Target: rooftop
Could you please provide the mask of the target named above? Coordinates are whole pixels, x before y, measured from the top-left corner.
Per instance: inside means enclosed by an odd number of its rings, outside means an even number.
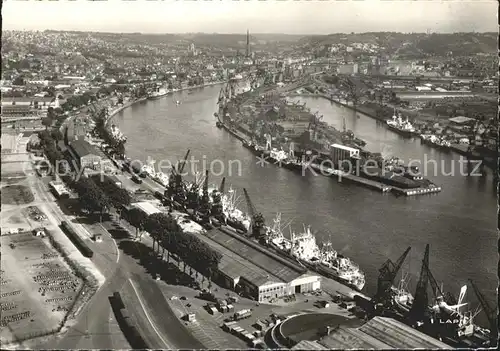
[[[161,211],[155,206],[149,202],[143,201],[145,202],[139,202],[131,204],[131,206],[139,209],[149,215],[156,213],[160,213]]]
[[[96,155],[101,156],[101,154],[94,146],[90,144],[86,141],[84,140],[78,139],[72,142],[71,142],[70,146],[73,150],[76,155],[80,158],[89,155]]]
[[[209,231],[206,235],[215,242],[259,267],[270,277],[275,277],[277,281],[290,282],[306,273],[306,270],[289,262],[265,249],[257,246],[258,244],[249,241],[237,234],[231,235],[219,230],[215,231]],[[270,280],[274,279],[266,279]]]
[[[358,328],[347,328],[341,327],[319,341],[320,343],[328,348],[337,349],[435,349],[452,349],[452,347],[439,341],[408,326],[391,318],[383,317],[376,317]]]

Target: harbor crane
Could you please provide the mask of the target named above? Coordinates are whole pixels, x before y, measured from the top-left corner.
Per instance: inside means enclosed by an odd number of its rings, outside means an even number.
[[[182,180],[182,174],[188,157],[190,153],[190,150],[188,150],[182,162],[176,166],[173,167],[171,173],[167,190],[165,192],[165,196],[169,199],[173,200],[173,201],[178,203],[178,206],[185,207],[186,201],[186,196],[185,187]]]
[[[407,256],[411,249],[409,246],[402,255],[397,259],[396,264],[389,259],[385,262],[379,270],[379,274],[377,287],[377,291],[374,299],[375,304],[381,304],[384,306],[390,306],[392,298],[392,289],[394,281],[404,262]]]
[[[426,322],[428,318],[428,314],[427,314],[429,303],[427,289],[428,291],[429,273],[428,267],[429,265],[429,244],[427,244],[426,247],[421,270],[415,293],[414,300],[410,309],[409,314],[409,319],[413,326],[420,326]]]
[[[220,185],[218,191],[214,190],[212,194],[212,198],[213,202],[211,209],[211,214],[220,224],[224,224],[225,225],[227,223],[225,215],[223,209],[222,197],[224,192],[225,184],[225,177],[223,177]]]
[[[210,202],[210,200],[208,190],[208,182],[209,172],[207,169],[206,171],[203,183],[203,193],[200,200],[200,204],[198,213],[200,217],[201,224],[206,225],[210,224],[210,217],[212,206]]]
[[[248,234],[253,236],[260,240],[263,238],[265,231],[265,222],[264,217],[262,213],[258,212],[254,206],[246,189],[243,189],[245,197],[247,203],[248,213],[251,219],[251,222]]]
[[[218,191],[220,191],[218,192],[222,194],[224,193],[225,183],[226,178],[224,177],[223,177],[220,185]]]
[[[187,194],[187,208],[192,209],[195,211],[198,209],[200,199],[199,190],[203,182],[203,177],[198,178],[198,173],[195,174],[195,179],[194,181],[189,188],[188,188],[186,184],[184,183],[185,190]]]
[[[498,330],[499,328],[497,318],[497,310],[491,306],[479,289],[470,278],[469,281],[480,303],[480,304],[486,315],[490,325],[490,332],[489,336],[490,338],[489,343],[489,347],[496,347],[498,340]]]

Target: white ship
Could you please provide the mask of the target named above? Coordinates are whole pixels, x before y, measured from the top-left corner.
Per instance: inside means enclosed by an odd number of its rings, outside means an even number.
[[[119,129],[115,124],[112,124],[110,128],[110,132],[111,136],[115,141],[120,142],[124,142],[128,139],[127,138]]]
[[[329,242],[325,244],[320,248],[317,244],[315,236],[311,233],[310,226],[304,227],[303,232],[298,235],[291,232],[291,239],[285,238],[280,228],[281,214],[278,214],[271,228],[267,228],[266,241],[270,246],[284,254],[292,257],[309,268],[325,276],[340,280],[360,290],[365,286],[365,274],[350,259],[337,254]]]
[[[279,165],[288,162],[289,157],[288,153],[281,149],[282,150],[277,150],[276,148],[272,148],[269,155],[270,160],[274,162]]]
[[[269,226],[266,231],[266,243],[277,250],[286,254],[289,255],[292,248],[292,242],[287,238],[283,235],[281,227],[281,213],[278,213],[273,221],[273,225],[270,229]]]
[[[397,288],[393,286],[391,288],[393,295],[393,300],[395,304],[402,312],[407,313],[410,309],[414,299],[413,295],[408,291],[409,277],[409,273],[403,273],[403,274],[398,287]]]
[[[409,122],[408,118],[407,117],[404,121],[401,115],[402,114],[396,114],[396,111],[394,111],[394,114],[391,120],[387,120],[386,122],[389,128],[390,129],[395,131],[400,134],[402,134],[406,136],[413,136],[416,132],[416,131],[413,125]]]
[[[250,217],[237,208],[237,203],[239,198],[236,196],[236,192],[231,188],[230,188],[227,193],[222,195],[222,200],[223,212],[227,219],[228,224],[232,226],[237,229],[248,231],[250,227],[251,221]]]
[[[165,187],[167,187],[169,183],[169,176],[162,172],[156,172],[152,178],[160,184]]]
[[[154,167],[154,165],[156,161],[151,159],[149,160],[148,160],[147,164],[142,166],[141,169],[141,173],[144,173],[148,175],[149,177],[154,178],[156,174]]]
[[[155,99],[160,98],[168,94],[168,90],[164,88],[161,88],[157,89],[149,94],[148,98],[151,99]]]

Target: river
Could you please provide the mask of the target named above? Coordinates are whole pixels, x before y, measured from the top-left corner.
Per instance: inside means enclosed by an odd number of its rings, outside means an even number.
[[[486,177],[468,177],[460,174],[460,156],[453,153],[446,153],[421,145],[419,140],[407,140],[388,130],[376,120],[356,114],[323,98],[298,97],[313,111],[319,111],[325,121],[341,130],[344,116],[347,128],[366,141],[368,150],[398,156],[405,160],[436,160],[437,166],[428,161],[427,176],[444,189],[441,193],[416,197],[399,197],[389,194],[383,194],[351,184],[340,183],[336,180],[308,173],[304,176],[272,165],[262,167],[251,153],[242,147],[241,142],[215,126],[214,114],[220,86],[213,86],[178,93],[161,99],[139,103],[117,114],[114,121],[128,138],[126,152],[129,157],[143,161],[150,157],[156,160],[167,159],[175,163],[189,148],[196,160],[210,162],[217,159],[225,165],[226,184],[231,184],[241,195],[243,186],[247,189],[257,210],[263,212],[269,225],[278,211],[282,213],[283,221],[293,220],[294,231],[301,231],[303,223],[311,225],[319,240],[331,240],[335,248],[358,263],[367,275],[366,293],[371,294],[375,292],[379,267],[389,258],[395,261],[409,245],[413,248],[402,270],[412,275],[410,286],[414,290],[419,273],[425,245],[430,244],[430,268],[437,281],[444,284],[444,289],[458,296],[460,287],[471,277],[492,304],[496,299],[497,271],[496,196],[490,174]],[[218,175],[221,165],[214,163],[210,183],[218,184],[222,177]],[[466,299],[472,303],[472,311],[478,304],[471,288]],[[239,208],[247,210],[243,199]],[[454,166],[455,175],[447,175]],[[238,161],[242,171],[238,173]],[[182,101],[177,106],[175,100]]]

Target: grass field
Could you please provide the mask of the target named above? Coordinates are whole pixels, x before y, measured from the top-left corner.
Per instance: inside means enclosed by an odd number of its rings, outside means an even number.
[[[57,330],[82,285],[81,281],[67,265],[57,251],[53,249],[47,238],[36,237],[30,232],[6,235],[1,235],[2,254],[1,258],[0,299],[1,312],[0,327],[0,343],[7,343],[17,339],[25,339],[50,333]]]
[[[1,204],[18,205],[27,204],[34,201],[34,195],[28,187],[21,185],[11,185],[1,188]]]

